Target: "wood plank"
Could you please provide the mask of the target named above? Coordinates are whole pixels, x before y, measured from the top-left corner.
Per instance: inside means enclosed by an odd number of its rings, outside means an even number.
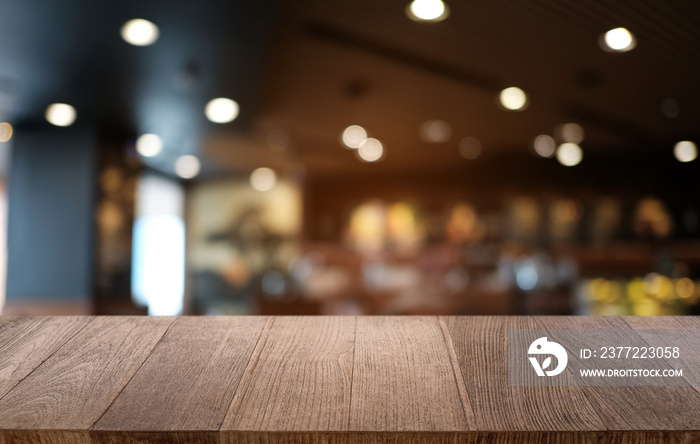
[[[690,387],[658,387],[642,386],[608,387],[580,387],[609,430],[654,430],[658,431],[673,430],[700,430],[700,395]],[[539,328],[554,329],[628,329],[631,334],[636,334],[622,318],[618,317],[538,317]]]
[[[0,430],[0,444],[92,444],[88,430],[80,431],[74,431],[28,430]]]
[[[229,441],[238,444],[514,444],[634,444],[690,444],[694,441],[681,441],[680,438],[685,438],[685,434],[677,440],[672,439],[677,436],[666,433],[663,440],[648,435],[641,438],[637,441],[622,440],[622,436],[615,436],[610,440],[600,432],[480,432],[471,431],[451,432],[422,432],[418,431],[404,432],[355,432],[238,432],[231,436],[236,439]]]
[[[698,384],[698,375],[700,375],[700,341],[700,318],[687,316],[662,316],[658,317],[627,317],[621,318],[645,340],[652,339],[654,335],[644,330],[650,329],[676,330],[673,334],[673,342],[666,345],[680,348],[680,355],[678,359],[668,359],[664,360],[676,368],[682,369],[687,374],[692,372],[693,378],[689,375],[684,377],[696,392],[700,393],[700,384]]]
[[[532,318],[502,317],[447,317],[445,319],[474,412],[478,430],[485,431],[539,431],[543,430],[570,431],[588,431],[605,430],[605,426],[579,387],[517,387],[508,385],[507,362],[507,343],[508,329],[535,328]]]
[[[679,432],[561,432],[552,431],[548,432],[356,432],[234,432],[231,436],[236,444],[514,444],[692,444],[700,442],[700,432],[695,431]],[[0,444],[91,444],[97,435],[98,441],[113,444],[135,443],[140,444],[178,444],[202,442],[208,442],[217,436],[211,432],[165,432],[91,432],[92,442],[87,432],[63,432],[59,435],[52,432],[40,431],[0,431]],[[203,441],[196,441],[197,437],[203,437]]]
[[[270,320],[258,344],[243,377],[222,427],[222,432],[233,431],[347,431],[350,409],[353,352],[355,337],[355,317],[278,317]]]
[[[472,430],[475,425],[469,401],[461,397],[450,350],[437,317],[358,317],[357,326],[351,405],[350,430],[357,431],[443,431]]]
[[[692,354],[700,335],[698,318],[608,318],[574,317],[468,318],[403,317],[231,318],[12,318],[0,325],[0,374],[8,373],[14,382],[0,401],[0,444],[235,443],[297,444],[306,443],[427,443],[504,444],[512,442],[550,444],[688,444],[700,442],[700,394],[689,387],[508,387],[507,368],[508,328],[556,330],[567,329],[621,329],[620,340],[644,340],[646,328],[681,329],[676,339]]]
[[[140,369],[92,429],[103,431],[218,431],[229,407],[255,346],[259,339],[267,319],[262,317],[183,317],[178,319]],[[122,434],[100,433],[98,442],[125,442]],[[171,441],[185,442],[187,437],[171,435]],[[205,434],[190,436],[196,441],[204,442]]]
[[[136,430],[126,431],[96,431],[92,430],[89,435],[91,439],[90,444],[198,444],[219,443],[219,433],[211,431],[140,431]]]
[[[89,323],[92,318],[86,317],[6,317],[6,322],[0,325],[0,399],[44,361]]]
[[[96,317],[71,339],[0,400],[0,426],[5,429],[85,430],[96,422],[143,363],[175,318],[117,317]]]
[[[656,316],[652,317],[644,316],[635,317],[629,316],[621,318],[625,323],[635,330],[642,329],[671,329],[686,330],[694,337],[700,337],[700,316]]]

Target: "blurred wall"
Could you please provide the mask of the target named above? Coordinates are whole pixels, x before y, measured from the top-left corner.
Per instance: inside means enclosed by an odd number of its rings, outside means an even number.
[[[7,306],[29,299],[67,300],[88,306],[91,301],[96,151],[95,134],[79,129],[19,131],[14,142],[9,181]]]

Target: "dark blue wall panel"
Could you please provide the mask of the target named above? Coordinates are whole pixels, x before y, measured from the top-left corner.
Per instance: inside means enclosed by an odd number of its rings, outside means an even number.
[[[92,287],[92,267],[96,157],[96,145],[93,133],[70,129],[54,129],[27,134],[17,131],[13,146],[9,186],[7,299],[12,300],[23,298],[90,298]]]

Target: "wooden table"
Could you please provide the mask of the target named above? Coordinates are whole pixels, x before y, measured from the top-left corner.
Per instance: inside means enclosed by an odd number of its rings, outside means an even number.
[[[700,387],[509,387],[506,372],[506,337],[509,328],[679,328],[700,328],[698,318],[488,317],[195,317],[168,318],[128,317],[0,317],[0,443],[171,443],[364,443],[385,442],[516,443],[700,443]]]

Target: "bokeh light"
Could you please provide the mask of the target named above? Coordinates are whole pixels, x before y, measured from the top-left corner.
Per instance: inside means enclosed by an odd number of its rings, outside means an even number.
[[[676,283],[676,292],[679,298],[684,299],[692,298],[695,293],[696,289],[695,283],[689,278],[685,277],[680,279]]]
[[[156,42],[159,36],[159,28],[153,23],[147,20],[141,19],[133,19],[124,24],[121,29],[121,36],[126,42],[136,46],[147,46]]]
[[[515,111],[523,110],[526,108],[528,101],[526,93],[521,89],[517,87],[510,87],[505,89],[500,92],[499,99],[500,103],[505,109]]]
[[[556,150],[556,144],[554,138],[546,134],[542,134],[535,137],[533,141],[533,148],[535,153],[540,157],[549,158],[553,156]]]
[[[554,132],[555,135],[559,141],[563,142],[580,144],[584,139],[585,133],[583,129],[579,124],[573,123],[564,123],[556,126]]]
[[[450,139],[452,132],[450,125],[446,121],[436,119],[427,121],[420,125],[419,132],[420,137],[424,142],[431,143],[444,143]]]
[[[608,31],[602,36],[601,42],[601,46],[604,50],[614,52],[625,52],[633,49],[636,45],[636,40],[634,36],[630,31],[623,27],[619,27]]]
[[[674,155],[677,160],[684,163],[692,161],[696,159],[698,154],[697,147],[695,143],[691,141],[682,141],[675,144],[674,149]]]
[[[640,201],[633,216],[633,229],[637,235],[644,237],[665,238],[670,234],[673,228],[673,220],[665,204],[660,200],[656,198],[645,198]]]
[[[77,117],[77,112],[73,106],[63,103],[54,103],[49,106],[46,111],[45,116],[48,122],[56,126],[65,127],[72,125],[75,121]]]
[[[227,98],[216,98],[207,103],[205,110],[205,114],[209,120],[215,123],[227,123],[233,121],[239,115],[239,107],[238,103],[231,99]]]
[[[13,134],[13,128],[10,124],[6,122],[2,122],[1,124],[0,122],[0,142],[8,142],[11,138]]]
[[[184,179],[190,179],[195,177],[199,174],[201,167],[199,159],[197,157],[190,155],[183,155],[176,160],[175,167],[175,171],[178,176]]]
[[[374,138],[367,138],[363,144],[358,148],[357,153],[361,160],[368,162],[375,162],[379,160],[383,157],[384,152],[384,148],[381,142]]]
[[[439,0],[413,0],[407,8],[407,14],[412,20],[436,22],[446,19],[449,14],[449,9],[443,1]]]
[[[462,157],[469,160],[473,160],[478,158],[481,154],[483,149],[481,142],[477,138],[473,137],[466,137],[461,140],[459,144],[459,151]]]
[[[581,147],[574,143],[564,143],[559,146],[556,152],[556,157],[560,164],[567,166],[573,166],[577,165],[581,162],[583,157],[583,153]]]
[[[341,138],[342,142],[346,147],[355,149],[360,147],[364,143],[368,136],[367,132],[362,126],[356,125],[349,125],[343,132]]]
[[[266,167],[261,167],[256,169],[251,173],[250,178],[250,183],[253,189],[258,191],[263,192],[267,191],[271,189],[275,186],[277,180],[277,176],[274,170]]]
[[[157,155],[161,152],[163,147],[163,143],[161,139],[158,135],[152,134],[144,134],[138,138],[136,144],[136,149],[139,154],[144,157],[152,157]]]
[[[518,262],[515,267],[515,278],[516,284],[521,291],[529,291],[535,289],[539,280],[539,275],[533,261],[529,260],[523,260]]]

